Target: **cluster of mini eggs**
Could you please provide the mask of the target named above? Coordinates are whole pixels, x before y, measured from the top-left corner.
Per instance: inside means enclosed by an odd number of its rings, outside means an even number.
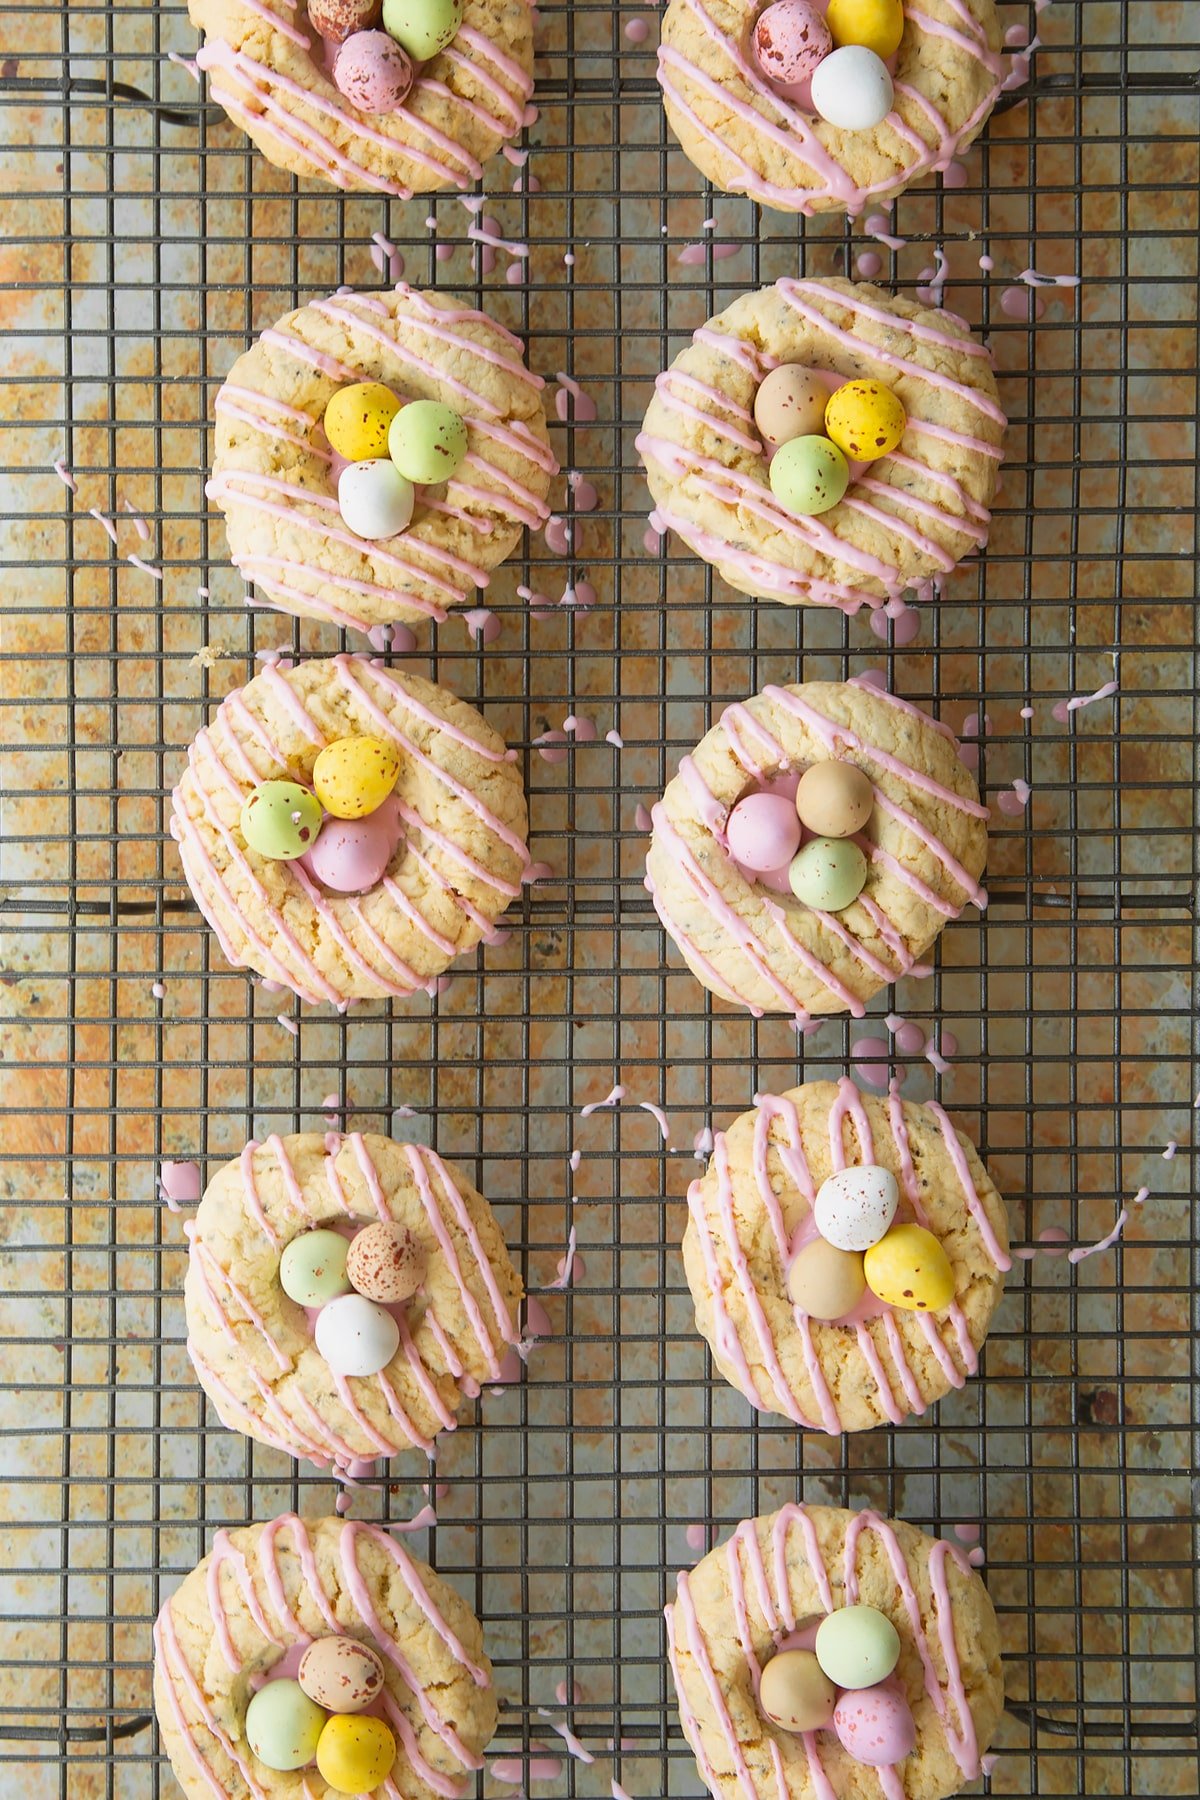
[[[371,889],[386,870],[403,829],[391,797],[400,773],[400,759],[395,747],[383,739],[363,736],[340,739],[326,746],[316,758],[311,789],[296,781],[281,779],[262,782],[243,803],[239,825],[247,847],[270,861],[302,861],[302,866],[328,890],[353,895]]]
[[[907,422],[904,406],[892,390],[873,379],[851,379],[830,391],[821,373],[798,364],[781,364],[768,374],[755,392],[754,419],[770,456],[769,479],[772,491],[782,506],[795,515],[812,516],[826,512],[843,498],[850,480],[850,462],[871,463],[893,452],[902,440]]]
[[[430,59],[450,43],[462,24],[463,0],[309,0],[308,9],[311,26],[323,38],[332,79],[339,92],[361,112],[386,115],[402,106],[414,83],[415,66]]]
[[[384,1683],[384,1666],[374,1649],[346,1635],[313,1639],[302,1653],[295,1678],[282,1676],[266,1681],[250,1699],[245,1716],[245,1736],[256,1758],[273,1771],[296,1771],[314,1764],[330,1789],[339,1794],[361,1795],[376,1789],[390,1774],[396,1758],[396,1740],[385,1720],[363,1712],[380,1698]]]
[[[789,1296],[802,1313],[823,1322],[841,1321],[860,1303],[867,1289],[886,1305],[905,1311],[936,1312],[950,1303],[955,1293],[954,1273],[945,1251],[935,1235],[917,1224],[894,1222],[899,1202],[899,1186],[889,1169],[866,1163],[831,1173],[816,1193],[812,1217],[818,1233],[800,1248],[786,1276]]]
[[[900,1657],[900,1638],[890,1618],[872,1606],[857,1603],[826,1614],[817,1628],[812,1648],[781,1649],[762,1670],[759,1692],[760,1709],[773,1724],[786,1731],[800,1733],[832,1728],[846,1752],[858,1762],[874,1767],[897,1764],[916,1749],[915,1723],[903,1688],[893,1678]]]
[[[793,798],[786,793],[761,789],[746,794],[731,808],[724,833],[729,853],[745,873],[781,891],[789,890],[804,904],[819,911],[840,912],[853,903],[866,883],[867,857],[853,838],[867,823],[875,806],[871,779],[854,764],[839,759],[813,763],[801,777]]]
[[[412,520],[417,486],[444,483],[454,475],[468,451],[467,427],[462,417],[450,407],[430,399],[403,403],[387,386],[377,382],[360,382],[337,390],[327,404],[323,421],[327,442],[344,464],[338,480],[338,502],[343,521],[358,537],[374,541],[392,537],[404,531]]]
[[[317,1349],[336,1375],[362,1377],[378,1374],[394,1357],[400,1342],[399,1323],[390,1308],[403,1306],[418,1292],[425,1272],[419,1244],[406,1227],[394,1221],[378,1220],[361,1227],[350,1239],[333,1229],[317,1228],[301,1233],[287,1244],[280,1259],[279,1276],[284,1293],[298,1305],[316,1311],[314,1334]]]
[[[887,62],[899,49],[904,27],[903,0],[830,0],[825,10],[810,0],[774,0],[755,20],[752,49],[762,72],[772,85],[802,106],[809,107],[827,123],[844,130],[869,130],[880,124],[893,109],[894,89]]]

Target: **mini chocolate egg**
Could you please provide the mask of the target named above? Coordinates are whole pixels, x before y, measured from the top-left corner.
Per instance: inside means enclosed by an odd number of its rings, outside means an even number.
[[[340,44],[353,34],[371,30],[379,23],[382,9],[381,0],[308,0],[308,13],[311,24],[321,37],[331,43]]]
[[[813,1207],[814,1220],[823,1238],[841,1250],[863,1252],[881,1240],[891,1225],[899,1203],[899,1187],[893,1174],[881,1165],[865,1164],[851,1166],[832,1173],[818,1188]]]
[[[796,438],[823,434],[825,406],[829,391],[815,373],[799,364],[782,364],[769,372],[758,387],[754,402],[754,419],[761,436],[769,448],[777,450],[784,444]]]
[[[368,1794],[382,1783],[390,1773],[396,1756],[396,1744],[392,1731],[384,1721],[369,1715],[333,1715],[325,1724],[316,1748],[317,1768],[323,1779],[335,1793],[359,1796]]]
[[[830,439],[849,457],[862,462],[871,462],[887,455],[901,443],[906,427],[906,414],[902,403],[890,389],[873,380],[853,380],[843,384],[828,397],[825,414],[825,430]]]
[[[858,1604],[845,1606],[825,1616],[817,1629],[814,1648],[821,1669],[838,1688],[855,1690],[871,1687],[886,1679],[896,1667],[900,1652],[900,1639],[892,1620],[873,1606]]]
[[[317,1317],[314,1332],[317,1349],[335,1374],[362,1377],[374,1375],[384,1368],[396,1353],[400,1340],[399,1326],[395,1318],[381,1306],[353,1291],[323,1306]]]
[[[302,1689],[298,1681],[282,1677],[265,1683],[251,1698],[246,1709],[244,1727],[246,1739],[255,1757],[268,1768],[277,1771],[290,1771],[304,1767],[313,1761],[326,1723],[326,1713]]]
[[[313,771],[313,784],[316,795],[328,813],[339,819],[358,819],[375,812],[395,787],[401,767],[399,751],[391,741],[378,737],[364,736],[341,738],[327,745],[317,757]]]
[[[821,1668],[812,1650],[795,1649],[780,1652],[771,1658],[762,1671],[759,1692],[760,1709],[772,1723],[788,1731],[800,1733],[818,1730],[829,1724],[834,1712],[837,1697],[835,1688]]]
[[[416,1239],[404,1225],[394,1221],[377,1220],[364,1227],[351,1241],[347,1263],[347,1275],[355,1291],[374,1301],[388,1305],[405,1303],[418,1291],[425,1273],[424,1256]]]
[[[388,441],[389,454],[396,469],[411,482],[432,485],[445,482],[454,474],[467,453],[468,437],[465,421],[452,408],[433,401],[419,399],[404,406],[392,421]]]
[[[896,1764],[912,1753],[916,1746],[915,1722],[906,1696],[896,1681],[890,1679],[867,1688],[847,1691],[838,1699],[833,1716],[834,1729],[841,1745],[856,1761],[871,1767]]]
[[[304,864],[322,885],[335,893],[360,894],[374,888],[384,875],[399,840],[390,809],[386,808],[358,820],[328,819],[312,852]]]
[[[380,1656],[366,1644],[348,1636],[330,1636],[313,1640],[304,1652],[297,1671],[298,1683],[309,1698],[329,1713],[352,1714],[360,1712],[377,1698],[384,1681],[384,1669]]]
[[[333,1299],[350,1292],[352,1286],[347,1273],[349,1242],[339,1233],[325,1228],[301,1232],[286,1245],[280,1258],[279,1277],[284,1293],[297,1304],[306,1307],[321,1307]]]
[[[949,1305],[955,1294],[955,1279],[952,1266],[939,1240],[925,1228],[914,1224],[893,1225],[885,1236],[864,1254],[864,1269],[868,1285],[881,1300],[898,1309],[929,1312],[937,1311]]]
[[[860,1302],[866,1287],[862,1256],[836,1247],[820,1235],[805,1244],[793,1260],[787,1276],[788,1294],[798,1309],[809,1317],[825,1323],[843,1318]]]
[[[885,61],[898,51],[904,28],[904,16],[902,0],[830,0],[825,15],[825,22],[835,46],[859,45],[868,48]]]
[[[841,500],[849,483],[849,467],[841,451],[826,436],[804,435],[787,440],[775,453],[769,467],[769,482],[774,496],[786,510],[797,516],[817,516],[829,510]]]
[[[746,868],[755,872],[767,872],[787,867],[800,845],[801,829],[794,805],[783,795],[760,792],[746,795],[732,807],[726,826],[726,839],[731,855]]]
[[[463,11],[463,0],[383,0],[383,27],[415,61],[422,62],[430,59],[451,42],[461,26]]]
[[[400,410],[400,400],[382,383],[362,382],[347,386],[336,391],[327,404],[323,421],[326,438],[331,448],[349,462],[386,459],[388,430],[395,415]]]
[[[849,837],[863,828],[873,811],[874,795],[870,778],[854,764],[838,760],[824,760],[812,764],[802,775],[796,794],[796,808],[802,825],[814,835],[830,838]]]
[[[343,42],[334,57],[332,75],[337,90],[359,111],[379,115],[393,112],[401,106],[411,90],[414,74],[411,60],[402,47],[385,31],[369,30],[354,33]]]
[[[852,904],[864,887],[867,873],[867,862],[864,853],[852,840],[819,837],[812,839],[801,848],[789,867],[789,883],[796,898],[814,910],[838,912]]]
[[[240,817],[240,828],[247,847],[269,860],[291,861],[305,854],[317,840],[322,824],[322,808],[314,794],[297,783],[284,780],[272,780],[260,784],[244,802]]]
[[[754,54],[761,70],[769,80],[783,87],[795,87],[809,80],[822,59],[831,50],[831,34],[821,13],[809,0],[775,0],[758,16],[753,33]]]
[[[813,108],[825,122],[841,129],[858,131],[871,129],[882,122],[892,110],[894,95],[892,79],[884,62],[873,50],[854,44],[833,50],[818,66],[811,81],[811,97]]]
[[[411,521],[415,499],[412,483],[401,474],[389,458],[352,462],[343,469],[338,481],[338,501],[343,521],[349,530],[359,537],[371,541],[383,540],[403,532]]]

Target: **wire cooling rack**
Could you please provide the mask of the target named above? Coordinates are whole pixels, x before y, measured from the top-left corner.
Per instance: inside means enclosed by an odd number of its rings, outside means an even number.
[[[485,1398],[436,1458],[436,1528],[416,1541],[483,1615],[504,1704],[498,1744],[524,1756],[566,1716],[593,1754],[535,1793],[698,1795],[664,1669],[660,1611],[678,1569],[740,1517],[800,1495],[897,1511],[936,1533],[977,1526],[1004,1637],[1010,1705],[989,1786],[1007,1795],[1196,1793],[1194,1213],[1195,565],[1200,52],[1188,6],[1090,0],[1012,16],[1042,36],[1032,87],[1013,96],[951,180],[900,199],[888,227],[898,252],[840,221],[786,221],[705,189],[667,134],[653,80],[654,8],[544,4],[530,162],[487,170],[488,214],[531,252],[516,284],[480,268],[456,197],[401,204],[304,188],[269,167],[166,55],[196,47],[182,9],[75,2],[0,10],[5,189],[2,697],[3,1297],[0,1791],[29,1800],[175,1794],[149,1718],[152,1613],[221,1525],[334,1504],[332,1486],[218,1427],[183,1355],[183,1233],[155,1191],[163,1157],[214,1168],[254,1132],[319,1127],[325,1114],[434,1141],[490,1195],[553,1327],[518,1386]],[[379,286],[392,244],[414,280],[469,293],[524,335],[533,367],[578,378],[599,414],[558,431],[562,462],[599,490],[598,509],[578,517],[560,485],[573,560],[533,543],[488,590],[502,633],[485,649],[453,618],[411,660],[485,709],[525,756],[537,855],[555,871],[513,909],[509,942],[461,968],[437,1001],[305,1019],[225,965],[181,885],[162,800],[205,713],[270,648],[329,653],[335,633],[246,608],[203,494],[214,389],[236,354],[288,306],[340,284]],[[879,255],[885,283],[927,289],[947,256],[946,302],[989,333],[1013,426],[988,558],[962,569],[906,647],[856,622],[744,601],[675,547],[645,547],[645,489],[631,444],[654,377],[695,326],[738,292],[786,273],[861,272]],[[742,1111],[755,1090],[838,1071],[889,1006],[931,1029],[949,1068],[899,1056],[909,1095],[939,1094],[988,1157],[1024,1244],[1053,1227],[1088,1243],[1130,1209],[1124,1243],[1075,1266],[1042,1254],[1017,1266],[978,1380],[905,1429],[832,1442],[755,1419],[713,1373],[693,1329],[677,1251],[697,1135]],[[773,681],[874,667],[960,728],[975,714],[982,782],[996,805],[988,910],[946,930],[930,981],[900,983],[871,1026],[827,1021],[811,1038],[713,1006],[666,948],[643,887],[638,811],[726,702]],[[390,1486],[355,1494],[354,1509],[404,1520],[424,1502],[427,1471],[397,1461]],[[548,763],[535,741],[573,712],[599,728]],[[516,586],[557,597],[587,580],[597,605],[531,610]],[[1016,277],[1029,268],[1082,281],[1033,295]],[[573,1225],[575,1284],[547,1293]],[[623,1104],[581,1117],[619,1081]]]

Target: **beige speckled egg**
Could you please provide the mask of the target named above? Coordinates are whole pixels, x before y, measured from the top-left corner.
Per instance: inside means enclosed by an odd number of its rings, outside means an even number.
[[[814,835],[831,838],[845,838],[862,829],[870,817],[874,804],[872,783],[866,773],[854,764],[838,760],[825,760],[812,764],[804,773],[797,788],[796,807],[802,824]]]
[[[359,1294],[385,1305],[399,1304],[411,1298],[420,1286],[424,1273],[424,1258],[417,1241],[404,1225],[391,1221],[376,1221],[357,1232],[350,1245],[346,1266],[347,1277]]]
[[[813,372],[799,364],[784,364],[770,371],[759,386],[754,401],[754,418],[760,434],[769,448],[774,449],[795,438],[823,433],[828,389]]]
[[[783,1729],[799,1733],[821,1729],[828,1725],[833,1716],[837,1698],[837,1690],[821,1668],[814,1651],[798,1649],[783,1651],[771,1658],[762,1672],[759,1697],[761,1709],[770,1721]]]
[[[380,1657],[368,1646],[348,1636],[331,1636],[316,1639],[305,1649],[296,1675],[303,1692],[319,1706],[332,1713],[357,1713],[373,1702],[381,1690],[384,1679],[384,1669]]]
[[[862,1255],[841,1249],[818,1236],[802,1248],[794,1260],[788,1273],[787,1284],[789,1296],[801,1312],[814,1319],[825,1322],[836,1320],[849,1313],[862,1297],[866,1284]]]

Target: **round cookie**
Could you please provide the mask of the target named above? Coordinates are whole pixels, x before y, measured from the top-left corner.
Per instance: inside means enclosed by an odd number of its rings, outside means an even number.
[[[659,377],[636,444],[646,471],[660,529],[672,530],[739,591],[792,604],[836,607],[845,612],[899,606],[906,590],[923,594],[987,541],[1005,424],[988,351],[962,322],[860,282],[785,279],[741,298],[694,333],[692,342]],[[831,389],[850,379],[870,379],[890,389],[903,403],[908,422],[898,449],[874,462],[854,465],[844,498],[816,517],[788,512],[771,492],[766,451],[754,422],[754,397],[764,376],[778,364],[797,364],[824,374]]]
[[[778,91],[757,64],[751,38],[762,0],[670,0],[663,23],[657,71],[668,119],[689,160],[721,190],[747,195],[766,208],[792,213],[844,212],[855,218],[870,203],[881,204],[933,170],[943,170],[976,139],[1014,68],[1013,58],[1003,53],[1001,29],[991,0],[908,0],[899,50],[888,61],[894,84],[893,108],[878,126],[844,130],[820,117],[812,107],[808,80],[791,93]]]
[[[714,1800],[886,1800],[944,1800],[976,1777],[1004,1710],[1004,1688],[998,1624],[987,1590],[960,1547],[869,1511],[791,1504],[774,1514],[740,1523],[729,1540],[678,1577],[677,1599],[666,1609],[669,1656],[684,1734]],[[901,1762],[875,1769],[850,1754],[830,1727],[799,1735],[769,1722],[757,1701],[761,1672],[779,1648],[810,1647],[819,1620],[852,1604],[873,1607],[891,1621],[899,1638],[899,1662],[889,1684],[915,1728],[915,1748]]]
[[[434,683],[353,655],[295,665],[269,664],[247,685],[229,695],[189,748],[187,766],[172,795],[171,832],[179,845],[184,874],[228,961],[291,990],[306,1002],[329,1001],[342,1010],[354,999],[407,996],[433,985],[453,959],[494,936],[493,922],[519,893],[528,862],[526,802],[514,754],[477,711]],[[259,784],[283,778],[310,786],[317,754],[326,744],[351,735],[387,738],[400,751],[401,771],[387,806],[396,843],[382,877],[365,894],[328,892],[302,861],[275,861],[247,847],[241,824],[243,804]]]
[[[708,1170],[690,1186],[683,1258],[700,1330],[722,1375],[759,1410],[777,1413],[801,1426],[833,1433],[864,1430],[920,1413],[973,1373],[1011,1262],[1005,1206],[974,1148],[936,1103],[921,1105],[864,1095],[845,1077],[838,1083],[813,1081],[780,1096],[765,1095],[716,1140]],[[824,1322],[801,1312],[788,1294],[788,1276],[798,1253],[817,1236],[811,1206],[822,1183],[834,1170],[866,1164],[886,1168],[901,1190],[896,1222],[920,1224],[940,1241],[954,1274],[954,1300],[935,1312],[890,1307],[868,1290],[842,1322]]]
[[[507,1352],[517,1341],[522,1287],[491,1209],[463,1176],[430,1149],[372,1134],[304,1133],[250,1144],[211,1180],[189,1231],[190,1248],[185,1293],[189,1353],[202,1385],[225,1425],[299,1458],[358,1475],[375,1460],[415,1447],[431,1455],[437,1432],[454,1429],[461,1400],[501,1377]],[[280,1261],[289,1245],[312,1229],[336,1230],[349,1239],[362,1227],[382,1218],[407,1226],[423,1267],[422,1283],[410,1301],[386,1308],[400,1325],[400,1347],[378,1376],[335,1376],[314,1340],[316,1312],[289,1299],[280,1282]]]
[[[382,1695],[356,1717],[378,1717],[388,1726],[397,1747],[389,1778],[371,1791],[380,1797],[402,1793],[410,1800],[443,1800],[483,1766],[482,1751],[494,1733],[498,1709],[479,1622],[458,1594],[386,1529],[373,1523],[330,1517],[306,1521],[287,1513],[267,1523],[216,1532],[211,1552],[163,1605],[154,1627],[154,1704],[163,1744],[186,1800],[312,1800],[333,1792],[313,1767],[277,1772],[256,1756],[246,1736],[246,1706],[267,1680],[295,1678],[301,1655],[311,1641],[344,1635],[372,1648],[384,1666]]]
[[[208,76],[208,92],[272,163],[301,177],[315,178],[342,189],[384,193],[406,200],[415,192],[471,187],[496,149],[522,132],[533,87],[532,15],[527,0],[464,0],[461,26],[447,47],[416,69],[415,80],[402,105],[385,113],[367,113],[340,92],[332,77],[332,56],[309,20],[306,0],[189,0],[189,18],[206,39],[195,60]]]
[[[847,682],[768,687],[760,695],[730,706],[687,758],[653,810],[646,879],[660,920],[698,980],[710,991],[755,1013],[789,1013],[801,1024],[811,1015],[847,1011],[859,1018],[872,994],[916,968],[947,922],[968,904],[987,905],[978,880],[986,858],[988,813],[949,727],[860,677]],[[871,777],[875,802],[869,819],[853,839],[866,856],[866,881],[859,896],[838,912],[817,910],[749,875],[729,853],[726,829],[731,809],[750,787],[797,776],[811,763],[836,756],[862,767]]]
[[[233,564],[280,610],[366,631],[391,624],[444,619],[447,609],[466,604],[517,544],[523,528],[543,525],[550,514],[545,498],[558,465],[549,444],[540,377],[527,370],[519,340],[486,316],[443,295],[426,294],[402,285],[387,294],[336,293],[285,316],[236,361],[216,399],[216,452],[207,494],[222,509]],[[449,482],[418,488],[411,523],[391,539],[368,540],[349,530],[338,511],[337,468],[321,424],[334,393],[358,382],[380,382],[403,400],[434,400],[459,411],[468,426],[468,454]]]

